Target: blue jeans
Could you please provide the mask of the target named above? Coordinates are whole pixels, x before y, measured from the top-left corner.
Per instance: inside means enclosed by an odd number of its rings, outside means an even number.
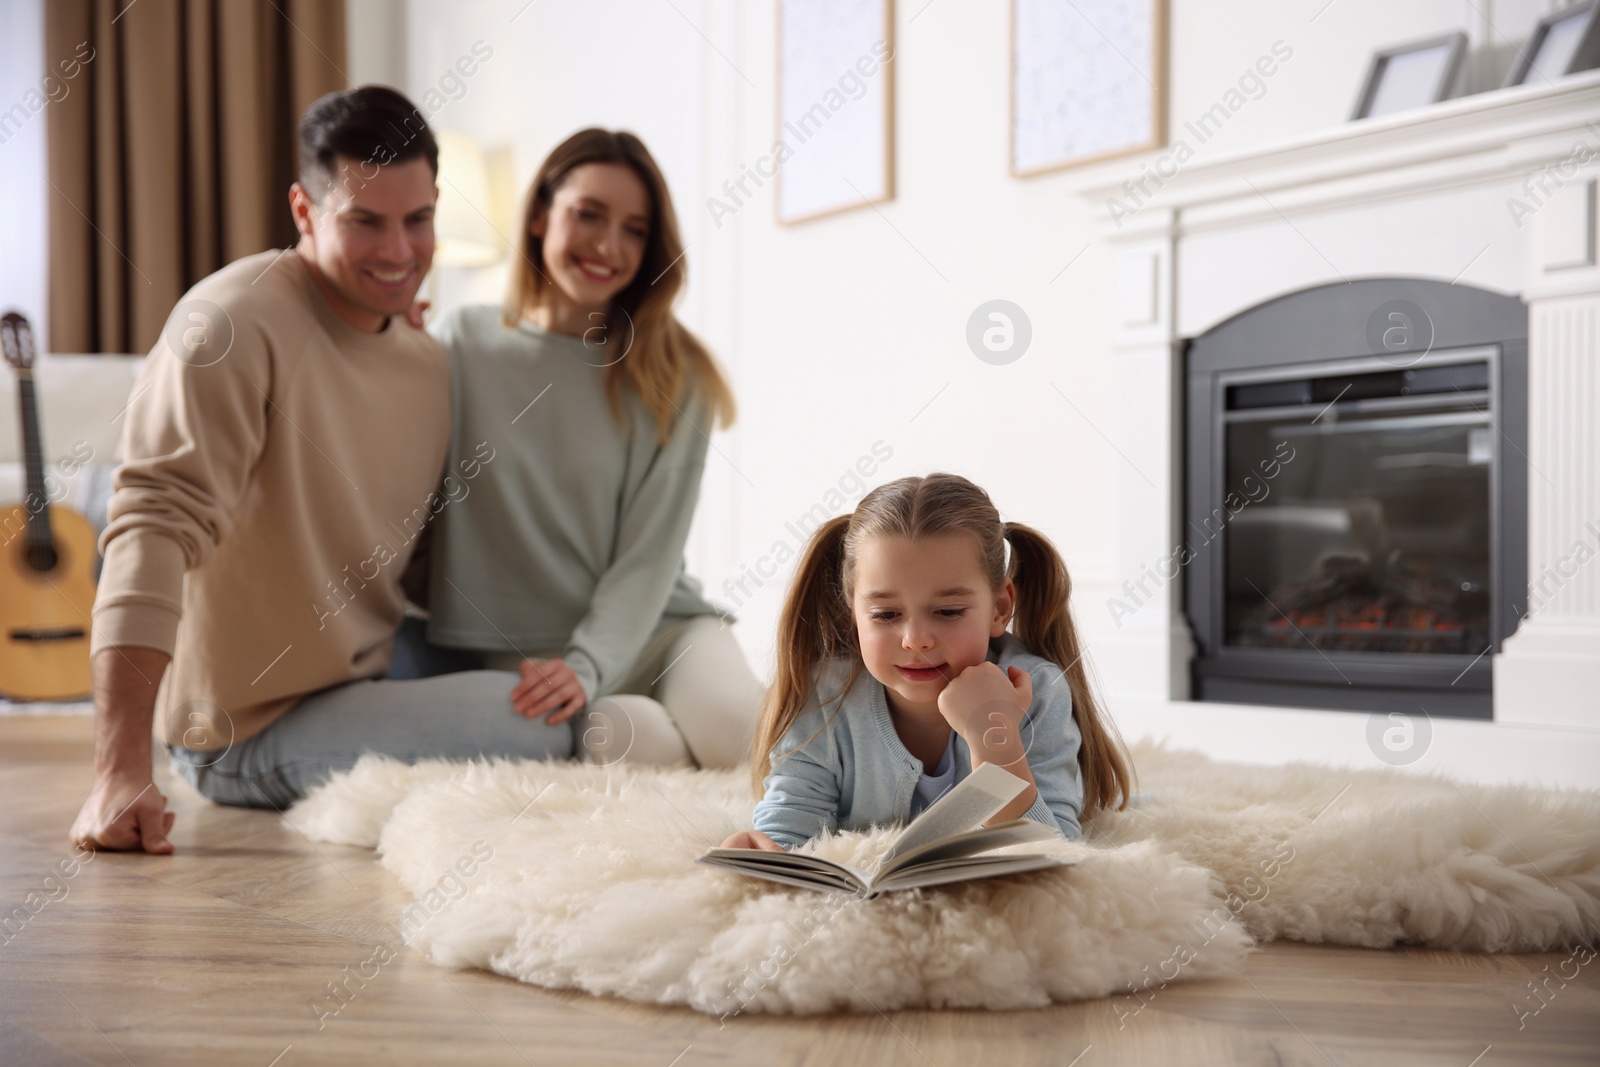
[[[391,665],[387,677],[394,680],[404,680],[426,678],[447,674],[488,668],[487,657],[479,650],[455,648],[432,644],[427,639],[427,621],[407,615],[397,630]]]
[[[363,753],[375,752],[408,762],[431,758],[459,760],[499,756],[524,759],[568,759],[574,755],[573,719],[553,726],[543,717],[531,720],[513,711],[509,697],[520,676],[511,671],[471,670],[412,680],[363,680],[328,688],[305,697],[263,731],[234,744],[222,752],[192,750],[168,744],[173,771],[203,795],[225,805],[284,809],[335,773],[351,768]]]

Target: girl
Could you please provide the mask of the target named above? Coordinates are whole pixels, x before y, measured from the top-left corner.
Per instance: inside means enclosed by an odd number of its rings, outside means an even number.
[[[852,830],[912,818],[977,766],[992,761],[1030,784],[991,824],[1022,816],[1050,825],[1069,838],[1081,837],[1081,822],[1103,807],[1127,807],[1132,770],[1090,693],[1068,604],[1071,582],[1050,540],[1026,525],[1002,523],[986,492],[961,476],[937,473],[892,481],[868,494],[851,515],[832,518],[813,534],[780,620],[777,674],[763,710],[753,751],[754,829],[734,833],[723,846],[788,850],[835,829]]]
[[[656,162],[634,134],[591,128],[570,136],[541,165],[524,202],[521,255],[514,261],[505,307],[471,306],[444,316],[434,331],[452,359],[455,431],[445,494],[433,522],[426,647],[419,648],[413,625],[409,654],[424,664],[415,673],[486,667],[521,671],[509,700],[517,713],[558,724],[572,717],[581,758],[732,767],[747,751],[762,690],[728,628],[729,616],[702,596],[700,582],[685,573],[683,554],[714,421],[732,423],[734,398],[709,353],[671,312],[687,271],[672,202]]]

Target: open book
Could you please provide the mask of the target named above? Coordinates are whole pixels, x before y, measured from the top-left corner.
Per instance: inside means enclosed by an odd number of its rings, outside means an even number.
[[[1003,846],[1060,838],[1059,832],[1036,821],[1020,818],[990,827],[981,825],[1027,788],[1026,782],[995,764],[982,764],[916,818],[899,835],[875,870],[869,871],[810,855],[745,848],[713,848],[695,861],[728,868],[751,876],[821,891],[839,891],[868,900],[888,891],[916,888],[1075,864],[1076,859],[1038,854],[980,855]]]

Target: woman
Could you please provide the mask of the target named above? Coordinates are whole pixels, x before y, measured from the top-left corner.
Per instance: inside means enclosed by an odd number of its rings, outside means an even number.
[[[685,279],[683,249],[666,183],[646,147],[631,133],[590,128],[573,135],[544,160],[527,195],[505,306],[463,307],[443,317],[433,331],[451,356],[455,428],[449,472],[433,524],[426,647],[419,647],[417,624],[403,630],[395,676],[484,667],[521,671],[510,700],[518,713],[557,724],[576,715],[577,756],[591,760],[732,767],[747,754],[762,692],[728,627],[731,617],[703,597],[700,582],[685,573],[683,555],[714,420],[730,425],[736,405],[708,350],[676,320],[671,307]]]

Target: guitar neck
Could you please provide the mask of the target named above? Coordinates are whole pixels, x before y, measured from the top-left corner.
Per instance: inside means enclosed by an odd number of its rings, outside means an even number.
[[[45,476],[42,444],[34,385],[31,369],[18,368],[18,395],[27,490],[26,505],[28,516],[28,539],[30,544],[44,546],[53,542],[49,510],[49,495]]]

